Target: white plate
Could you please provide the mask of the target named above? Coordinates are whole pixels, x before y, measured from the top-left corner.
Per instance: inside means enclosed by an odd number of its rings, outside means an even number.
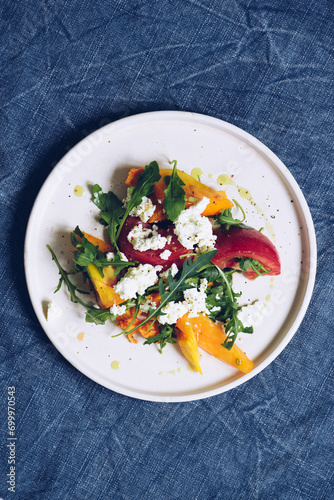
[[[61,354],[81,372],[100,384],[119,393],[144,400],[168,402],[196,400],[224,392],[245,382],[265,368],[284,348],[297,330],[307,309],[314,285],[316,264],[316,240],[311,216],[304,198],[297,184],[285,166],[269,149],[251,135],[232,125],[212,117],[184,112],[163,111],[143,114],[123,119],[99,129],[70,150],[52,171],[43,186],[35,202],[28,225],[25,244],[25,270],[30,297],[39,321],[51,341]],[[63,266],[69,269],[72,252],[68,233],[78,225],[83,230],[101,237],[102,232],[97,220],[98,210],[91,201],[87,184],[99,183],[104,191],[113,190],[122,198],[125,194],[124,180],[130,167],[141,167],[156,159],[161,167],[168,167],[171,160],[178,160],[178,169],[191,173],[195,167],[203,172],[202,182],[222,190],[217,181],[236,183],[225,186],[228,195],[238,200],[247,212],[247,223],[259,229],[264,226],[264,232],[277,246],[281,258],[282,274],[275,278],[267,276],[250,282],[239,276],[235,276],[234,289],[242,290],[241,305],[258,300],[250,309],[255,330],[253,335],[241,334],[237,342],[254,362],[255,366],[252,372],[246,375],[203,352],[201,363],[203,375],[193,372],[177,346],[167,345],[162,355],[155,346],[144,346],[142,340],[136,345],[130,343],[125,336],[112,337],[119,329],[110,323],[101,327],[85,323],[83,309],[80,305],[71,303],[64,288],[54,296],[53,292],[58,282],[58,271],[45,245],[51,245]],[[45,303],[54,299],[63,311],[61,318],[48,322],[45,317]],[[85,193],[78,197],[73,193],[76,186],[84,187]]]

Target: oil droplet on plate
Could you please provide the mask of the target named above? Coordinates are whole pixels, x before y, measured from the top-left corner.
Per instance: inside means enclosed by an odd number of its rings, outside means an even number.
[[[112,360],[111,367],[114,370],[118,370],[120,367],[120,362],[116,360],[114,360],[113,362]]]
[[[78,332],[77,339],[78,341],[82,342],[84,339],[84,332],[80,332],[79,334]]]
[[[217,179],[217,183],[221,185],[231,185],[236,186],[236,184],[228,174],[220,174]]]
[[[199,168],[193,168],[191,172],[191,176],[197,180],[200,180],[201,176],[203,176],[203,173],[201,169]]]
[[[76,185],[74,188],[73,193],[74,191],[74,193],[77,197],[81,197],[84,193],[84,191],[85,191],[83,187],[79,185]]]

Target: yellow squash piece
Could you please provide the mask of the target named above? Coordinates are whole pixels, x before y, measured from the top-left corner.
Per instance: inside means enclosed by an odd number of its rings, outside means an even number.
[[[210,319],[205,314],[199,314],[199,316],[190,318],[186,315],[179,319],[176,326],[182,331],[187,331],[191,330],[197,341],[197,345],[204,350],[218,359],[227,363],[245,373],[249,373],[253,368],[253,363],[246,355],[235,343],[230,351],[222,346],[227,337],[222,328]]]
[[[193,367],[195,371],[196,371],[202,374],[202,372],[199,361],[200,361],[200,354],[198,348],[196,336],[194,332],[188,319],[188,314],[187,314],[181,318],[177,321],[176,326],[179,329],[177,333],[177,340],[183,354]]]
[[[125,301],[115,292],[114,287],[117,281],[114,272],[114,268],[111,266],[103,268],[104,277],[102,278],[98,269],[93,265],[88,265],[87,269],[90,279],[95,291],[97,298],[98,305],[103,309],[111,307],[115,304],[118,305]]]
[[[103,267],[103,272],[104,276],[102,277],[98,269],[93,265],[88,265],[87,268],[90,280],[94,288],[98,304],[101,308],[105,309],[111,307],[115,304],[118,305],[124,301],[114,290],[113,286],[117,283],[117,279],[115,276],[115,268],[112,266]],[[106,253],[114,251],[113,247],[108,243],[88,233],[83,233],[86,239],[95,246],[97,246],[101,252]]]

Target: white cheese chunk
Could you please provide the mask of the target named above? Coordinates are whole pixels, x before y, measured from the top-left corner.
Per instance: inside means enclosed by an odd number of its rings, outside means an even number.
[[[52,301],[49,301],[47,305],[46,317],[47,321],[52,321],[59,318],[62,314],[62,310],[61,309],[56,302]]]
[[[205,303],[206,295],[205,291],[207,287],[207,280],[205,279],[201,281],[199,289],[195,288],[188,289],[184,291],[184,300],[179,302],[172,301],[167,304],[160,311],[166,314],[158,316],[159,323],[164,324],[175,324],[180,317],[189,312],[189,317],[197,317],[201,313],[209,314]]]
[[[172,301],[168,303],[161,310],[161,312],[165,314],[158,316],[158,319],[159,323],[164,324],[175,324],[178,319],[188,312],[187,306],[186,306],[184,302],[176,302]]]
[[[120,252],[120,257],[121,261],[129,262],[128,261],[128,259],[123,252]]]
[[[172,251],[166,250],[160,254],[160,258],[164,260],[168,260],[169,256],[170,258],[171,252]]]
[[[110,313],[116,316],[123,315],[126,311],[126,306],[124,305],[118,305],[114,304],[114,305],[110,307]]]
[[[141,203],[137,206],[132,209],[129,215],[135,217],[139,217],[143,222],[147,222],[152,216],[154,212],[156,207],[153,204],[150,198],[143,196]],[[128,187],[126,198],[123,201],[123,208],[126,208],[131,198],[131,191]]]
[[[205,303],[206,295],[205,291],[207,287],[207,282],[205,278],[201,283],[199,289],[195,288],[185,290],[184,295],[185,303],[187,307],[189,313],[189,317],[195,317],[202,313],[209,314],[208,310]]]
[[[163,249],[167,242],[167,238],[162,236],[154,229],[144,228],[142,224],[138,224],[130,231],[127,237],[128,241],[132,244],[135,250],[143,251]]]
[[[174,232],[177,236],[180,243],[187,249],[193,249],[194,245],[198,245],[197,253],[204,253],[214,248],[216,237],[213,233],[212,225],[209,219],[201,214],[205,209],[209,202],[208,198],[204,197],[198,203],[182,211],[177,219],[176,218]]]
[[[135,298],[137,294],[139,295],[143,295],[148,287],[153,286],[158,280],[156,269],[152,266],[148,264],[141,264],[137,267],[133,267],[129,268],[123,278],[116,284],[114,288],[117,293],[125,300]]]

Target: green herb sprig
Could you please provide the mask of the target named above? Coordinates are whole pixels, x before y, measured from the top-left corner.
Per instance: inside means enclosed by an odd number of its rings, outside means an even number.
[[[98,270],[102,278],[104,277],[103,268],[111,266],[115,268],[115,276],[124,268],[135,264],[134,262],[129,262],[121,261],[117,254],[114,259],[110,260],[106,259],[102,251],[100,251],[98,247],[93,244],[86,239],[83,232],[77,226],[74,231],[71,232],[71,243],[76,248],[73,259],[76,266],[81,272],[86,272],[87,266],[94,265]]]
[[[175,344],[177,343],[174,325],[164,324],[166,325],[159,325],[159,327],[160,333],[154,336],[150,337],[145,340],[144,345],[149,345],[159,343],[159,348],[161,354],[163,350],[163,348],[168,344],[166,343]]]
[[[242,211],[243,217],[242,219],[236,219],[233,217],[231,208],[226,209],[221,212],[217,217],[217,219],[218,223],[222,225],[226,225],[225,228],[227,231],[231,226],[244,227],[243,223],[246,219],[246,215],[243,209],[239,203],[234,199],[233,200],[233,201],[237,207]]]
[[[208,289],[208,294],[207,301],[210,312],[210,317],[216,321],[221,321],[225,323],[225,331],[227,335],[225,342],[222,344],[226,349],[231,350],[239,333],[253,333],[253,327],[245,327],[242,322],[238,317],[238,313],[240,309],[237,299],[241,294],[233,291],[232,284],[232,277],[236,270],[222,271],[219,267],[215,266],[216,271],[216,286]],[[212,313],[211,309],[215,307],[220,307],[219,311]],[[215,274],[211,271],[213,276]]]
[[[272,269],[268,269],[256,259],[245,257],[241,257],[243,258],[236,259],[238,263],[239,268],[243,271],[248,273],[250,268],[253,271],[259,276],[270,273]]]
[[[173,171],[171,176],[166,176],[164,180],[168,188],[164,191],[165,197],[163,201],[163,207],[166,212],[168,217],[171,221],[175,221],[183,210],[185,209],[185,191],[182,186],[186,185],[182,180],[177,173],[177,161],[173,161]]]

